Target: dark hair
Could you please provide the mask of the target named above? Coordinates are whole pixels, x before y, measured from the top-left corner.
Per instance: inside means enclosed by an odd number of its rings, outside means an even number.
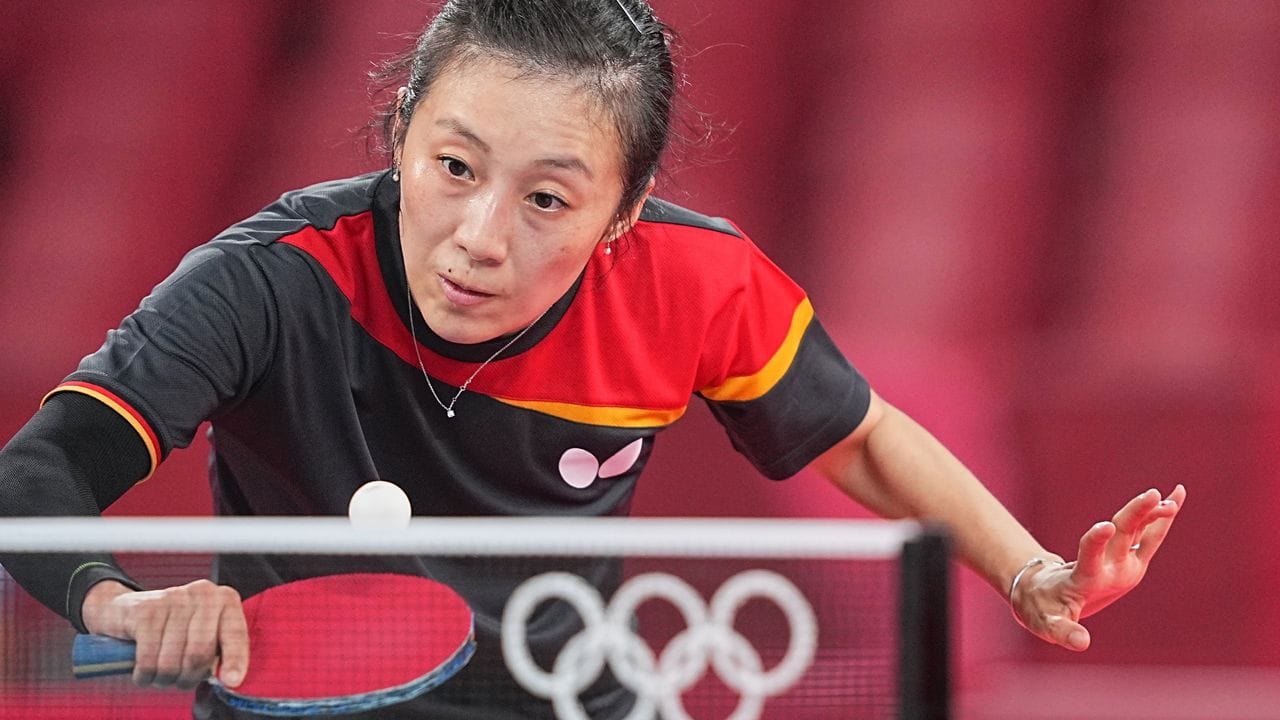
[[[482,57],[497,57],[531,73],[578,81],[595,94],[605,111],[612,117],[621,142],[623,181],[617,219],[624,219],[656,173],[669,136],[676,79],[670,48],[669,29],[658,20],[645,0],[451,0],[445,4],[408,53],[385,64],[373,77],[385,87],[400,84],[408,89],[407,101],[391,103],[380,116],[386,152],[395,152],[418,104],[426,97],[436,79],[456,64]]]

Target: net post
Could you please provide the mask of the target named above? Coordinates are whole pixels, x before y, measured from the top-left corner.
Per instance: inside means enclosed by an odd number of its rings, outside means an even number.
[[[905,543],[901,562],[899,708],[899,720],[946,720],[950,718],[949,599],[949,540],[944,528],[931,524],[919,536]]]

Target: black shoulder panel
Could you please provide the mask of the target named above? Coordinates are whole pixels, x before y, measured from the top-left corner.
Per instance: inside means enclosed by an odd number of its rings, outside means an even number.
[[[640,217],[640,221],[680,225],[705,229],[719,232],[742,238],[742,234],[729,222],[722,218],[706,216],[679,206],[664,200],[650,197],[645,204]]]
[[[278,201],[263,211],[268,212],[274,210],[281,215],[291,215],[307,219],[311,225],[321,230],[331,230],[340,218],[369,211],[378,184],[386,170],[350,178],[325,182],[285,193]]]

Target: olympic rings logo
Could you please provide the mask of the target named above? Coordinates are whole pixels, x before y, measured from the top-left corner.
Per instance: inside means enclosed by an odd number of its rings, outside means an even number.
[[[509,670],[518,683],[535,696],[550,700],[560,720],[590,720],[577,697],[598,678],[606,662],[619,681],[636,694],[636,703],[626,720],[652,719],[660,708],[664,720],[691,720],[680,697],[703,676],[709,663],[724,683],[741,695],[737,706],[727,720],[753,720],[760,715],[766,697],[781,694],[794,684],[810,666],[816,650],[817,628],[813,611],[803,594],[786,578],[770,571],[752,570],[736,574],[719,588],[708,606],[688,583],[668,573],[641,574],[622,584],[606,608],[597,590],[574,574],[555,572],[535,576],[518,587],[505,606],[501,629],[502,651]],[[565,600],[580,614],[585,627],[562,647],[549,673],[532,659],[527,640],[527,622],[538,604],[555,599]],[[776,666],[766,671],[757,649],[733,627],[740,607],[753,596],[770,600],[784,612],[790,633],[787,650]],[[634,633],[630,622],[638,606],[651,599],[665,600],[681,612],[687,627],[672,638],[657,658],[646,642]]]

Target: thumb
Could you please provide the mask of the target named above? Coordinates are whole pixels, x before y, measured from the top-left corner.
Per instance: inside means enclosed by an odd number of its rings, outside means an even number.
[[[1087,650],[1091,643],[1091,636],[1087,629],[1082,625],[1064,616],[1050,616],[1046,625],[1048,640],[1067,649],[1079,652]]]

